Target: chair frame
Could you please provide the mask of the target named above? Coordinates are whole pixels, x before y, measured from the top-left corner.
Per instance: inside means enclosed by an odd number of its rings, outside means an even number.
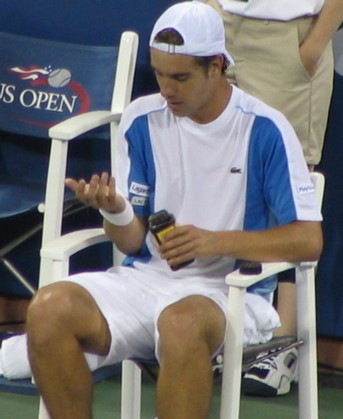
[[[299,367],[299,398],[298,405],[299,419],[318,419],[318,395],[317,372],[316,337],[315,273],[317,262],[289,263],[284,261],[276,263],[263,263],[261,274],[246,275],[241,273],[237,270],[227,275],[225,279],[230,288],[227,307],[228,319],[225,338],[221,398],[220,419],[238,419],[240,406],[243,347],[243,337],[245,297],[248,287],[274,274],[294,268],[296,272],[297,318],[297,339],[285,339],[287,343],[298,347]],[[52,273],[53,279],[57,280],[68,273],[68,260],[72,254],[87,247],[107,240],[103,229],[99,228],[70,233],[44,246],[41,251],[42,259]],[[142,370],[133,360],[125,360],[122,364],[122,378],[121,419],[141,419],[141,386]],[[312,173],[311,177],[316,189],[317,200],[321,205],[324,189],[324,176],[319,173]],[[281,340],[273,339],[268,348],[278,348]],[[264,345],[256,345],[256,354],[264,349]]]
[[[228,321],[225,339],[221,402],[220,419],[239,419],[243,349],[244,305],[246,292],[248,287],[266,278],[283,271],[294,268],[296,272],[297,328],[296,346],[298,347],[298,364],[299,368],[298,391],[298,419],[318,419],[317,351],[316,340],[316,312],[315,289],[315,269],[318,262],[304,262],[295,264],[284,262],[262,264],[262,273],[255,275],[243,275],[238,270],[227,275],[225,279],[230,288],[227,307]],[[321,173],[311,173],[311,179],[315,187],[317,201],[320,207],[323,199],[325,179]],[[279,347],[278,339],[275,339],[274,349]]]
[[[244,304],[247,287],[267,277],[292,268],[296,268],[297,310],[297,329],[299,377],[299,402],[298,410],[300,419],[318,419],[317,359],[316,354],[315,287],[315,280],[314,273],[315,263],[310,263],[293,264],[285,263],[271,263],[263,264],[262,273],[256,276],[252,275],[242,275],[238,270],[226,277],[226,282],[230,287],[227,310],[228,314],[228,321],[225,342],[220,415],[220,419],[239,419],[243,347],[243,330]]]
[[[118,125],[124,110],[131,99],[132,90],[137,57],[139,38],[137,33],[130,31],[122,32],[120,40],[114,88],[112,98],[111,109],[107,111],[93,111],[78,115],[51,127],[48,134],[52,138],[47,181],[43,225],[41,256],[39,279],[39,288],[69,274],[69,257],[78,251],[87,247],[92,244],[108,241],[102,228],[90,229],[61,236],[63,211],[64,181],[66,174],[67,157],[69,142],[90,131],[103,125],[110,124],[110,134],[111,138],[110,153],[113,157],[116,146],[115,140],[117,136]],[[49,416],[41,399],[39,410],[39,419],[48,419]],[[65,252],[61,250],[65,244],[70,249]],[[111,159],[111,168],[113,172],[113,159]],[[80,239],[79,233],[81,236],[82,244],[78,243]],[[58,251],[62,251],[62,260],[60,255]],[[55,259],[54,254],[59,254]],[[117,263],[115,257],[113,263]],[[115,251],[114,255],[119,254]]]
[[[42,249],[49,243],[61,236],[62,219],[63,211],[64,182],[59,182],[56,188],[56,179],[64,179],[66,174],[67,155],[69,142],[93,129],[109,124],[111,128],[111,139],[116,139],[118,126],[123,111],[131,99],[131,95],[135,70],[138,46],[138,35],[132,31],[127,31],[122,34],[120,42],[111,109],[107,111],[94,111],[85,113],[71,118],[56,125],[49,130],[49,135],[52,139],[47,182],[43,226]],[[51,276],[50,264],[48,260],[43,257],[41,260],[39,286],[45,285],[47,278]],[[114,155],[116,145],[114,140],[111,140],[110,153]],[[69,266],[63,271],[67,274]],[[51,220],[56,220],[52,224]]]

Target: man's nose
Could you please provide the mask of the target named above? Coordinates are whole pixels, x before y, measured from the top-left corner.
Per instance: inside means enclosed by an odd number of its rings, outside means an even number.
[[[163,97],[166,98],[172,97],[174,96],[176,91],[175,87],[175,83],[171,80],[162,80],[164,81],[160,82],[160,90]]]

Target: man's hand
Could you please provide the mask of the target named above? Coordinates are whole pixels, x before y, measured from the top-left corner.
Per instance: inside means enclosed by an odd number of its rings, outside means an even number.
[[[209,231],[203,230],[191,225],[177,226],[167,234],[166,234],[160,247],[161,258],[166,260],[169,265],[172,266],[178,265],[191,259],[213,256],[212,251],[213,247],[214,233]]]
[[[320,48],[316,48],[311,45],[306,44],[308,43],[303,43],[300,47],[299,53],[304,67],[310,77],[312,77],[315,73],[322,54],[324,52]]]
[[[96,209],[101,209],[111,213],[118,213],[124,210],[125,204],[122,198],[121,200],[116,193],[116,185],[114,177],[109,176],[105,171],[101,176],[94,174],[88,184],[84,179],[77,180],[69,178],[64,181],[67,187],[74,191],[78,199]]]

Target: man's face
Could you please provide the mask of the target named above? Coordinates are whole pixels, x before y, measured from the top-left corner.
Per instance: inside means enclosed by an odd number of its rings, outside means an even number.
[[[178,54],[171,54],[151,48],[151,65],[153,69],[162,95],[166,100],[171,111],[178,116],[186,116],[198,123],[206,123],[211,121],[211,111],[215,86],[211,66],[207,75],[203,67],[199,66],[193,56]]]

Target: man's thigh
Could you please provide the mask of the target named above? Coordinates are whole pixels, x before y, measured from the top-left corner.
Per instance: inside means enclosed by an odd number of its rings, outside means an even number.
[[[67,280],[78,284],[86,289],[91,295],[96,303],[106,322],[111,336],[111,342],[109,352],[102,362],[104,365],[116,363],[129,358],[146,358],[150,359],[154,357],[154,315],[158,299],[155,292],[148,289],[144,289],[144,285],[136,278],[131,276],[124,270],[119,270],[115,273],[110,272],[88,273],[80,274],[67,278]],[[129,270],[135,273],[135,270],[131,269]]]

